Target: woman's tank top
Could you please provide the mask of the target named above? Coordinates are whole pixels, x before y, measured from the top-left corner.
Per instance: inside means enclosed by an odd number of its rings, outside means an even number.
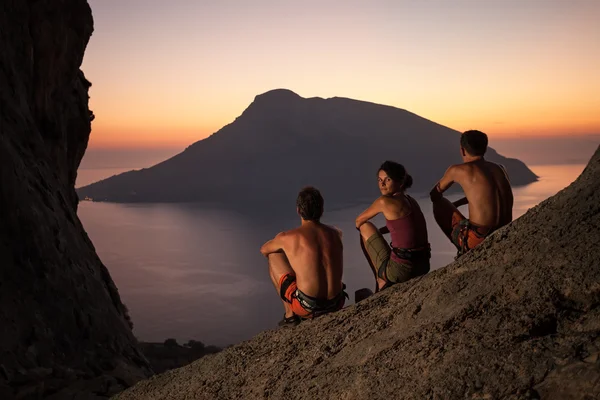
[[[403,217],[395,220],[386,220],[386,225],[390,232],[392,242],[391,247],[405,249],[418,249],[428,246],[428,237],[425,218],[417,202],[411,197],[407,195],[406,196],[411,206],[411,211]],[[407,260],[399,258],[392,250],[391,258],[395,261],[401,263],[411,263]]]

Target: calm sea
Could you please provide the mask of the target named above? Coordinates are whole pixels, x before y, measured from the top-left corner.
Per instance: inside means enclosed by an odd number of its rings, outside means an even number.
[[[229,210],[207,208],[196,204],[118,204],[82,202],[79,206],[79,215],[100,257],[109,270],[134,321],[134,333],[142,341],[160,341],[175,337],[180,343],[193,339],[220,346],[232,344],[248,339],[260,331],[274,327],[283,314],[283,308],[269,279],[266,259],[259,254],[259,247],[278,232],[295,226],[300,222],[294,214],[295,204],[290,204],[290,217],[276,220]],[[366,205],[325,212],[323,222],[339,227],[344,233],[345,281],[352,299],[355,290],[364,287],[374,287],[373,277],[360,251],[354,220]],[[541,179],[537,182],[514,190],[515,197],[514,218],[519,217],[530,208],[569,185],[584,170],[585,164],[529,166]],[[435,225],[428,196],[412,193],[418,200],[426,216],[433,251],[431,268],[438,269],[452,261],[456,251]],[[131,168],[91,168],[79,170],[78,186],[120,173]]]

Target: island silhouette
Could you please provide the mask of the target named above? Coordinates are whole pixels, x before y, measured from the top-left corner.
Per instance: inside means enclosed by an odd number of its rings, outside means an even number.
[[[351,204],[372,198],[377,195],[376,171],[382,162],[388,159],[403,163],[414,179],[413,192],[426,191],[434,185],[449,165],[461,162],[459,147],[459,132],[399,108],[345,98],[304,98],[289,90],[276,89],[257,96],[238,118],[210,136],[191,145],[179,154],[152,167],[123,173],[78,189],[80,199],[116,202],[201,202],[234,206],[269,208],[292,204],[299,189],[307,184],[320,188],[329,207]],[[501,156],[490,147],[485,158],[506,165],[512,185],[521,185],[533,182],[538,178],[523,162]]]

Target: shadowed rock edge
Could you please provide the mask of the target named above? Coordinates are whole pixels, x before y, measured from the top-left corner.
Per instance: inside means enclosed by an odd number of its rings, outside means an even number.
[[[84,0],[0,0],[0,373],[0,399],[7,400],[15,398],[97,398],[110,396],[152,373],[132,333],[128,314],[108,271],[98,257],[77,216],[77,197],[74,187],[78,167],[88,144],[92,115],[88,107],[88,82],[80,69],[85,49],[94,28],[90,5]]]

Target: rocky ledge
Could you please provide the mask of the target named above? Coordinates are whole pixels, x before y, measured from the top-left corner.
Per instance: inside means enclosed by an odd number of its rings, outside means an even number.
[[[476,249],[450,265],[413,281],[393,287],[335,314],[304,322],[296,327],[263,332],[252,339],[178,369],[145,380],[116,396],[118,400],[157,399],[391,399],[600,399],[600,150],[598,150],[583,173],[572,185],[532,209],[516,221],[495,233]]]

